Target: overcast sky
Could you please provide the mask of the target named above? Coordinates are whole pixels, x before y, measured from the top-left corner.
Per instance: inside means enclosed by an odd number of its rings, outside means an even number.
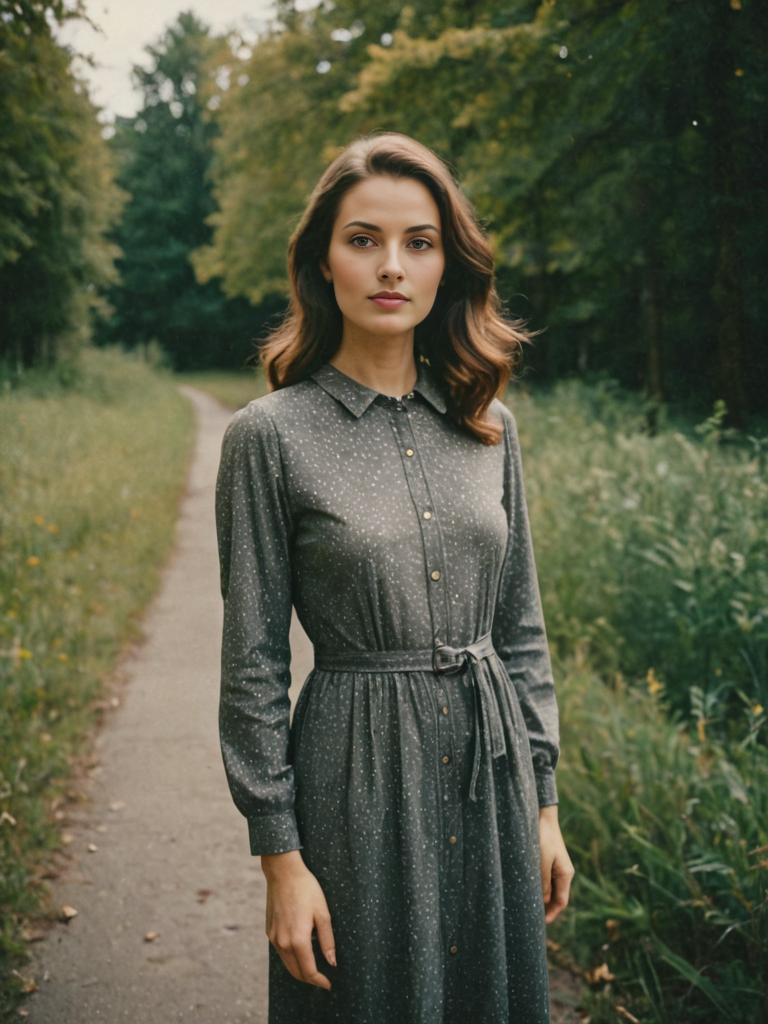
[[[100,116],[101,121],[111,121],[117,113],[128,117],[137,111],[140,98],[131,88],[130,71],[133,64],[147,62],[144,46],[154,42],[181,11],[191,10],[216,33],[232,28],[254,32],[273,18],[272,0],[190,0],[186,3],[170,0],[92,0],[86,5],[89,16],[103,30],[97,34],[86,23],[74,22],[65,26],[60,35],[63,41],[71,44],[80,52],[92,55],[99,66],[91,69],[85,63],[77,66],[89,81],[91,96],[103,110]]]

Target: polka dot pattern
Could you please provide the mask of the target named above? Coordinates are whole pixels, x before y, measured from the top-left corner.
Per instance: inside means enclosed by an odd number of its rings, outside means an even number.
[[[294,979],[269,945],[269,1024],[437,1024],[448,1020],[481,1024],[542,1024],[549,1020],[547,963],[538,830],[538,806],[557,803],[555,772],[559,754],[558,711],[534,559],[515,416],[496,398],[489,412],[505,428],[502,443],[486,447],[452,420],[441,383],[426,361],[419,361],[415,389],[399,398],[378,394],[326,362],[301,382],[256,399],[233,415],[223,438],[215,495],[224,617],[219,727],[226,775],[235,804],[247,820],[252,855],[298,850],[326,893],[336,944],[337,968],[326,962],[313,935],[317,966],[333,981],[329,992]],[[293,606],[314,647],[315,659],[290,720],[289,630]]]

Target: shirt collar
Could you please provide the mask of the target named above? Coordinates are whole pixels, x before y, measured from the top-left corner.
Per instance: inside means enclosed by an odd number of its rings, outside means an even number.
[[[343,404],[354,416],[359,418],[379,395],[377,391],[364,385],[345,374],[328,361],[309,375],[327,392]],[[438,384],[435,375],[425,357],[420,356],[417,362],[417,380],[413,389],[429,402],[439,413],[445,413],[447,409],[445,396]]]

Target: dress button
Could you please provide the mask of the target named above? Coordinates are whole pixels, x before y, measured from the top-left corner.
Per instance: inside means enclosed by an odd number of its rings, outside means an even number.
[[[409,457],[414,455],[414,449],[413,449],[409,447],[405,451],[406,456],[410,456]]]
[[[414,393],[415,392],[411,391],[404,397],[411,399],[414,397]]]
[[[431,519],[432,517],[432,512],[429,510],[425,510],[423,513],[423,518],[427,520]]]
[[[447,716],[449,713],[449,708],[447,705],[443,705],[441,709],[443,715]]]
[[[431,578],[436,581],[440,579],[441,578],[441,574],[440,570],[433,570],[431,573]]]
[[[447,764],[451,761],[449,755],[443,755],[441,759],[443,764]]]
[[[455,845],[456,844],[458,840],[456,835],[451,835],[448,840],[451,845]]]
[[[458,950],[458,945],[454,944],[450,946],[449,950],[452,955],[453,955],[457,954]]]

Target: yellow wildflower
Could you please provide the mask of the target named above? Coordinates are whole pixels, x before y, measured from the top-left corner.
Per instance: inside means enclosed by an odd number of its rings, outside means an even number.
[[[752,710],[753,714],[758,715],[762,714],[764,710],[763,706],[759,703],[757,703],[752,706]]]
[[[34,566],[40,564],[40,558],[35,555],[31,555],[27,557],[26,562],[27,565]]]
[[[654,696],[664,689],[664,683],[658,679],[655,674],[654,667],[649,667],[646,677],[648,690]]]

